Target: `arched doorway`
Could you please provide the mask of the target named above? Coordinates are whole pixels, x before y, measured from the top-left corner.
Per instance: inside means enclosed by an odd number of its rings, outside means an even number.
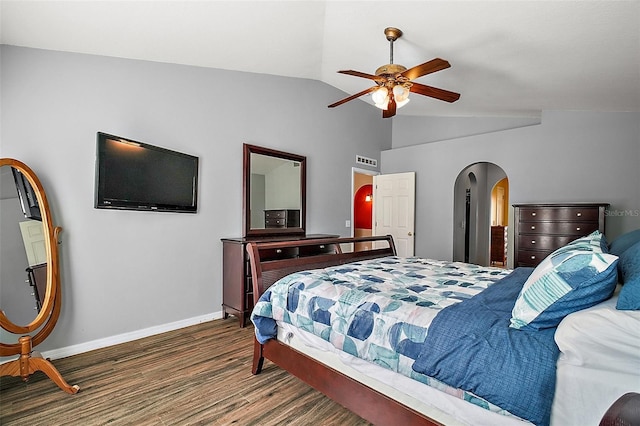
[[[454,211],[453,260],[487,266],[491,263],[490,249],[491,245],[491,227],[497,225],[498,220],[505,227],[508,220],[508,177],[502,168],[495,164],[487,162],[477,162],[466,167],[459,173],[454,185]],[[498,192],[501,207],[498,211]]]

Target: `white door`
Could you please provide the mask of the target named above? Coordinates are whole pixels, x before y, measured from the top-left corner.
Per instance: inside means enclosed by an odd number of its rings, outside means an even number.
[[[27,220],[19,223],[29,266],[32,266],[47,262],[44,230],[42,222],[34,220]]]
[[[394,240],[398,256],[405,257],[414,256],[415,188],[415,171],[395,174],[377,175],[373,177],[373,198],[374,202],[373,223],[373,235],[392,235]]]

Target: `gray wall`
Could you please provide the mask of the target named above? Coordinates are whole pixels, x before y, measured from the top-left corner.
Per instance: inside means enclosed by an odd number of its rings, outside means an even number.
[[[393,119],[394,123],[392,133],[393,149],[397,148],[457,138],[482,134],[540,124],[540,116],[532,117],[431,117],[397,116]],[[420,100],[420,102],[439,102],[432,100]]]
[[[41,180],[51,205],[55,224],[63,227],[61,251],[63,302],[61,317],[52,335],[38,349],[43,351],[67,347],[221,312],[221,238],[242,236],[242,146],[244,142],[307,156],[307,231],[350,235],[344,221],[350,218],[351,172],[357,154],[378,159],[381,150],[391,148],[391,122],[379,119],[379,111],[362,102],[351,102],[335,110],[326,107],[346,94],[318,81],[6,46],[1,46],[1,156],[19,159],[31,167]],[[95,142],[97,130],[200,156],[199,213],[187,214],[97,210],[93,208]]]
[[[460,171],[471,164],[484,161],[496,164],[506,172],[509,182],[511,204],[529,202],[607,202],[611,204],[607,219],[606,234],[609,241],[627,230],[640,229],[640,113],[611,112],[545,111],[542,116],[541,124],[514,129],[388,150],[381,154],[381,168],[383,173],[416,171],[416,255],[441,259],[451,259],[453,255],[453,198],[455,181]],[[405,116],[402,124],[408,127],[402,131],[411,134],[411,129],[429,139],[421,119],[416,117],[409,121]],[[396,140],[394,131],[393,147],[403,144]]]

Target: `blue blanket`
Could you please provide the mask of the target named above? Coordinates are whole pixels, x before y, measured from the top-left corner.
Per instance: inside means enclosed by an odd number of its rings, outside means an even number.
[[[451,386],[471,392],[507,410],[515,415],[539,425],[549,425],[551,406],[555,390],[556,366],[559,350],[554,340],[555,328],[533,331],[517,330],[509,327],[512,308],[523,284],[534,268],[517,268],[512,274],[474,297],[443,309],[433,320],[421,350],[412,367],[415,371],[435,378]]]

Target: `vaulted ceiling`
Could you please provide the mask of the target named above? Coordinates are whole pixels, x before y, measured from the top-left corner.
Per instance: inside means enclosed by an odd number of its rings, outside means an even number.
[[[371,80],[335,73],[339,70],[350,69],[373,74],[378,67],[389,62],[389,44],[383,32],[389,26],[400,28],[405,34],[394,44],[394,63],[410,67],[437,57],[449,60],[451,68],[421,77],[417,82],[461,93],[461,99],[452,104],[413,94],[409,104],[398,110],[398,115],[465,116],[536,116],[544,109],[615,111],[640,111],[640,1],[634,1],[304,1],[100,1],[96,0],[46,1],[0,0],[0,40],[3,44],[199,66],[320,80],[345,92],[343,98],[372,86]],[[361,98],[370,103],[370,95]]]

